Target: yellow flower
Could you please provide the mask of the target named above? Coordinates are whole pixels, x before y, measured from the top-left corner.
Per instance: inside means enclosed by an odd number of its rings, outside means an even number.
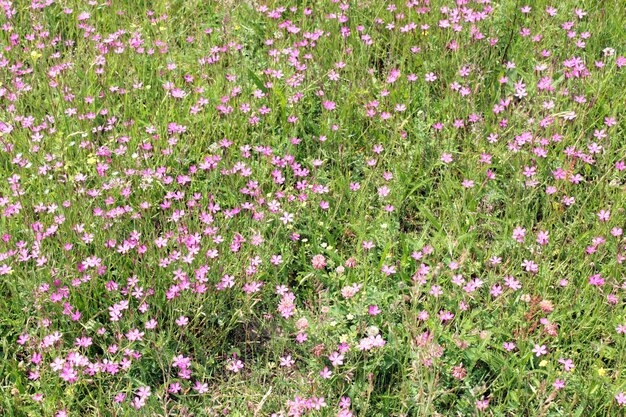
[[[598,368],[598,370],[597,371],[599,376],[604,377],[606,375],[607,371],[606,369],[602,368]]]
[[[30,54],[31,58],[34,60],[35,60],[39,59],[42,55],[41,53],[35,50],[32,50]]]

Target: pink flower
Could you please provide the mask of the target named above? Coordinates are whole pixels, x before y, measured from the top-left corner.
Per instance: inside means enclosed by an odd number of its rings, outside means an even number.
[[[314,268],[320,270],[325,268],[327,264],[325,257],[323,255],[317,254],[319,255],[315,255],[312,259],[312,264]]]
[[[355,295],[360,291],[362,285],[360,284],[356,284],[356,283],[351,286],[346,286],[341,289],[341,293],[344,298],[351,298]]]
[[[444,164],[448,164],[452,162],[453,160],[452,154],[446,153],[444,152],[441,157],[440,159]]]
[[[474,186],[474,181],[472,180],[466,179],[462,181],[462,186],[465,188],[473,188]]]
[[[193,389],[199,394],[203,394],[207,392],[208,392],[208,384],[206,383],[201,383],[200,381],[196,381],[194,386]]]
[[[533,348],[532,352],[535,353],[535,356],[539,357],[547,354],[547,349],[545,345],[541,345],[535,344],[534,348]]]
[[[609,220],[610,216],[610,210],[600,210],[600,211],[597,215],[600,221],[605,222]]]
[[[549,233],[546,231],[540,231],[537,236],[536,242],[540,244],[541,245],[547,245],[549,242]]]
[[[323,367],[325,368],[321,371],[320,372],[320,376],[324,379],[328,379],[332,376],[333,372],[328,369],[328,367]]]
[[[602,286],[603,285],[605,281],[603,277],[599,274],[595,274],[591,276],[590,276],[588,281],[590,285],[598,286]]]
[[[369,336],[360,340],[359,344],[357,348],[362,351],[368,351],[374,348],[379,348],[385,346],[386,343],[379,334],[375,336]]]
[[[326,110],[333,111],[336,107],[336,103],[331,101],[325,101],[324,100],[323,105]]]
[[[335,367],[339,366],[344,364],[343,363],[344,355],[338,352],[333,352],[328,358],[331,362],[334,367]]]
[[[373,316],[375,316],[381,313],[381,311],[377,305],[370,305],[368,311],[369,314]]]
[[[526,233],[526,229],[523,228],[519,226],[515,228],[513,232],[513,239],[514,239],[519,243],[523,243]]]
[[[295,362],[296,361],[292,359],[291,355],[286,355],[288,356],[282,357],[280,359],[280,366],[290,368]]]
[[[237,360],[235,356],[234,358],[230,359],[227,365],[227,369],[233,372],[234,373],[238,373],[244,366],[243,362],[241,360]]]
[[[175,320],[175,322],[178,326],[183,327],[188,324],[189,320],[186,316],[180,316],[179,318]]]
[[[396,273],[396,267],[393,265],[389,266],[387,265],[383,265],[381,268],[381,272],[382,272],[387,276],[389,276]]]
[[[149,386],[143,386],[138,389],[136,394],[138,398],[147,399],[151,394],[151,387]]]
[[[485,399],[481,400],[477,400],[476,402],[476,406],[478,410],[483,410],[487,409],[489,404],[489,400],[488,399]]]
[[[368,250],[369,250],[375,247],[375,244],[372,242],[374,241],[363,241],[362,244],[363,249]]]
[[[503,345],[504,349],[510,352],[510,351],[514,350],[516,346],[515,345],[513,342],[504,342]]]

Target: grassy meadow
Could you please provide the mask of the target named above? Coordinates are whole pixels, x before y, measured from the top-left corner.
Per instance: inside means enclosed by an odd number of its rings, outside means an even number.
[[[269,417],[624,416],[626,410],[626,6],[622,0],[398,0],[170,0],[0,0],[0,415],[8,417],[238,416]]]

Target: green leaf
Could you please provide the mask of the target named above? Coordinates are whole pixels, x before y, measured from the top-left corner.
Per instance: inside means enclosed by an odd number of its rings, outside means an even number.
[[[262,91],[265,93],[269,92],[268,91],[261,79],[251,70],[248,70],[248,74],[251,79],[256,86]]]

